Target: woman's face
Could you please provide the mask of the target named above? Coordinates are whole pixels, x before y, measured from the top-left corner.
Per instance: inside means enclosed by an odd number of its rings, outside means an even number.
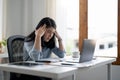
[[[46,28],[45,34],[43,36],[44,41],[47,42],[52,38],[56,30],[52,27],[48,28]]]

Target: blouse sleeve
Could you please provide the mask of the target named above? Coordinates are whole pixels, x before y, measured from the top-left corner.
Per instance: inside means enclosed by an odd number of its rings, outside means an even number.
[[[52,53],[53,52],[60,58],[64,58],[65,54],[65,51],[60,50],[60,49],[56,47],[52,49]]]
[[[35,60],[39,60],[40,58],[41,52],[36,49],[35,49],[33,45],[34,45],[33,42],[25,42],[24,44],[24,48],[25,48],[27,53],[31,59],[35,61]]]

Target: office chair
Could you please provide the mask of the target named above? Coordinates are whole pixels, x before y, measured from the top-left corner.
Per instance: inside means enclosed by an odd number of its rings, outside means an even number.
[[[7,46],[9,59],[9,63],[21,61],[23,61],[23,51],[24,39],[25,37],[21,35],[12,35],[14,36],[10,36],[7,40]],[[10,80],[18,80],[20,76],[20,74],[14,73],[11,72],[10,75]]]
[[[10,63],[13,62],[23,61],[23,51],[24,39],[25,37],[21,35],[12,35],[14,36],[10,36],[7,40],[7,46],[9,58],[9,61]]]

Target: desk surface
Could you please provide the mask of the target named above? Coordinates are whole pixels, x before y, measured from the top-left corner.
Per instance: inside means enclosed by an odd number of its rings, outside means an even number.
[[[51,64],[39,65],[31,67],[20,66],[7,64],[0,64],[0,70],[11,72],[21,73],[33,75],[47,77],[52,78],[57,80],[65,77],[71,75],[75,74],[75,71],[79,68],[83,69],[85,67],[89,67],[87,68],[92,67],[97,67],[97,66],[109,64],[116,60],[115,58],[104,58],[100,57],[95,60],[89,62],[81,63],[77,63],[76,65],[72,66],[64,66],[59,63],[60,62]]]
[[[50,63],[51,65],[62,66],[67,66],[70,67],[68,66],[78,68],[93,67],[96,67],[102,65],[103,65],[114,62],[115,60],[116,62],[116,58],[112,58],[102,57],[98,57],[94,60],[82,63],[70,63],[75,65],[61,65],[62,62],[54,63]],[[67,63],[69,63],[68,61]],[[63,63],[64,63],[64,62],[63,61]]]
[[[56,80],[63,78],[67,76],[73,75],[75,72],[76,69],[77,71],[77,68],[67,67],[56,66],[48,65],[39,65],[31,67],[20,66],[14,65],[4,64],[0,64],[0,69],[4,71],[11,72],[13,72],[20,73],[33,75],[47,77],[52,78]]]

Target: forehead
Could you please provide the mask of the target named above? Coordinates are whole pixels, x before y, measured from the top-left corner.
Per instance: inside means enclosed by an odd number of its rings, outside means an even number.
[[[48,31],[55,32],[55,28],[51,27],[46,29]]]

